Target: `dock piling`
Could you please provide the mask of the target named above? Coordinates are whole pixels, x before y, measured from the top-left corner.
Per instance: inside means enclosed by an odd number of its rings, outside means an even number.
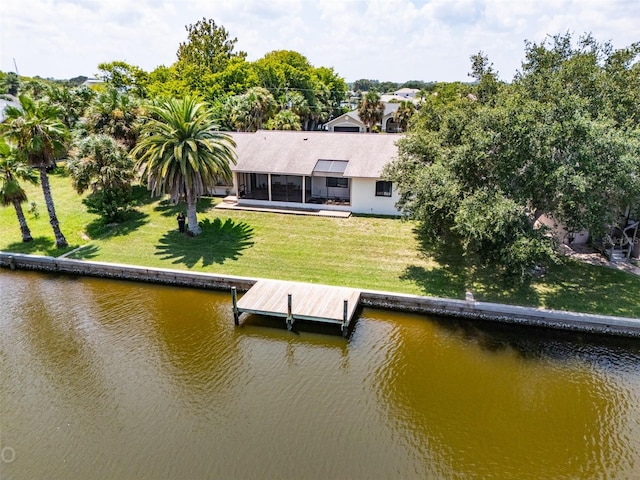
[[[294,320],[292,314],[292,294],[288,292],[287,303],[287,316],[286,320],[287,328],[289,331],[293,329],[292,328]]]
[[[344,299],[343,317],[342,332],[343,336],[346,337],[348,333],[349,315],[348,304],[348,300]]]
[[[239,313],[237,305],[237,288],[234,286],[232,286],[231,289],[232,296],[233,306],[234,324],[237,326],[239,325]]]

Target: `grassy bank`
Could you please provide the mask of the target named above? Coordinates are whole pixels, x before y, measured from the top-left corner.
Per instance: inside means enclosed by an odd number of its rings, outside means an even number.
[[[552,269],[543,277],[524,285],[509,283],[494,272],[480,269],[455,252],[426,252],[415,238],[413,223],[394,219],[363,217],[343,219],[214,209],[218,199],[205,198],[199,204],[199,220],[203,227],[203,235],[193,238],[178,233],[175,217],[180,209],[160,199],[150,199],[142,191],[139,212],[127,222],[119,225],[103,225],[99,218],[88,213],[71,187],[69,179],[61,175],[51,175],[51,182],[59,220],[70,247],[64,250],[56,250],[43,198],[38,187],[29,187],[29,199],[37,203],[39,215],[26,214],[35,241],[23,245],[13,207],[0,207],[0,250],[57,256],[80,246],[85,246],[69,257],[72,258],[247,276],[284,279],[463,299],[466,289],[472,289],[477,300],[634,317],[640,317],[640,277],[610,269],[569,261]]]

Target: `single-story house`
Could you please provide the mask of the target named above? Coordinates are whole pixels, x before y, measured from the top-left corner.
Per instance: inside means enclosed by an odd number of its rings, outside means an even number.
[[[327,130],[331,132],[347,132],[354,133],[361,132],[366,132],[366,125],[361,120],[356,109],[355,109],[331,120],[325,124]],[[394,115],[399,107],[399,103],[384,103],[385,109],[383,115],[382,121],[379,125],[382,132],[394,133],[398,133],[398,125],[394,120]]]
[[[319,210],[338,210],[360,213],[391,215],[399,215],[395,205],[399,197],[392,183],[381,178],[382,169],[398,155],[396,143],[401,136],[388,134],[337,133],[320,131],[280,131],[260,130],[254,133],[231,133],[236,144],[237,164],[232,167],[233,179],[238,205]]]

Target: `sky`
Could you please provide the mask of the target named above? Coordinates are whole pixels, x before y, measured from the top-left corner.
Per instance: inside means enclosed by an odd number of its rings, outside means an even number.
[[[487,56],[502,80],[511,81],[524,59],[525,41],[540,43],[554,35],[570,33],[576,38],[590,32],[600,42],[610,42],[614,48],[624,48],[640,40],[640,0],[2,0],[0,8],[0,71],[18,71],[19,75],[63,79],[79,76],[95,77],[99,63],[120,60],[150,71],[161,65],[169,66],[175,62],[179,44],[187,40],[186,26],[205,18],[213,20],[228,31],[231,38],[237,38],[236,50],[246,51],[248,61],[257,60],[272,50],[292,50],[304,55],[314,67],[330,67],[348,82],[369,79],[402,83],[409,80],[436,81],[469,81],[470,56],[481,51]]]

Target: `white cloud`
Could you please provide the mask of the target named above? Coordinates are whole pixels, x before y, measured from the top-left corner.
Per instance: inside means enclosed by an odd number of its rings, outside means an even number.
[[[349,81],[364,78],[399,81],[412,79],[433,80],[468,80],[469,56],[483,50],[504,79],[511,79],[524,55],[524,39],[540,42],[547,36],[569,31],[577,35],[591,31],[600,42],[611,40],[616,49],[636,42],[640,15],[635,0],[320,0],[228,0],[224,1],[196,0],[3,0],[0,21],[0,70],[13,71],[14,57],[21,74],[60,78],[95,74],[99,62],[123,60],[149,71],[160,65],[173,64],[179,43],[186,40],[185,26],[206,18],[212,18],[238,40],[237,48],[247,52],[249,60],[256,60],[271,50],[283,49],[294,50],[306,56],[313,65],[332,67]]]

